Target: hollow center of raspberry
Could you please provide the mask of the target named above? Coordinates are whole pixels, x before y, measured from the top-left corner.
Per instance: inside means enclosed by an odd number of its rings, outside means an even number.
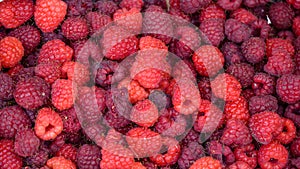
[[[186,107],[192,106],[192,101],[190,100],[186,100],[183,102],[183,106]]]
[[[198,116],[205,116],[205,113],[204,112],[200,112],[199,111]]]
[[[45,128],[46,133],[47,132],[51,131],[56,127],[50,124]]]
[[[287,131],[288,133],[288,129],[287,126],[284,126],[282,132],[286,133]]]
[[[271,163],[277,163],[278,161],[278,159],[271,158],[269,161]]]

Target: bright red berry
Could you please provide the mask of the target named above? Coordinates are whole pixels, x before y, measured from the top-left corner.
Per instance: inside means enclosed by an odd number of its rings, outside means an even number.
[[[247,163],[250,167],[255,168],[257,165],[257,150],[256,150],[254,145],[252,144],[247,144],[249,145],[242,146],[235,148],[234,153],[236,161],[242,161]]]
[[[242,8],[240,8],[236,10],[231,13],[231,16],[232,18],[237,20],[241,22],[246,24],[250,24],[256,20],[258,19],[254,14],[246,9]]]
[[[135,9],[141,10],[144,4],[143,0],[122,0],[119,5],[121,8],[127,8],[125,9],[129,10],[133,8],[137,8]]]
[[[281,100],[287,103],[295,103],[299,101],[300,99],[300,75],[285,75],[281,77],[277,80],[276,89],[276,91],[279,96]]]
[[[202,10],[199,17],[199,21],[201,22],[207,19],[226,19],[226,17],[224,9],[222,9],[219,5],[212,3],[214,4],[211,4]]]
[[[24,54],[24,48],[21,41],[14,37],[7,36],[1,40],[0,41],[0,62],[2,67],[5,68],[11,68],[17,65],[21,60]]]
[[[293,121],[289,119],[285,118],[283,118],[283,130],[276,138],[280,143],[284,144],[288,144],[293,141],[296,136],[296,128]]]
[[[15,155],[14,148],[14,142],[13,140],[9,140],[4,139],[0,140],[0,169],[21,169],[23,164],[22,160],[16,153]]]
[[[70,160],[66,159],[63,157],[54,157],[50,159],[47,162],[47,166],[51,168],[52,169],[76,169],[76,165]]]
[[[284,146],[276,142],[271,142],[270,144],[264,145],[261,146],[258,152],[258,163],[262,169],[279,168],[284,168],[286,165],[288,161],[288,152]]]
[[[192,166],[188,169],[201,169],[199,168],[204,169],[221,169],[222,167],[221,162],[211,157],[207,156],[205,157],[203,157],[194,162]]]
[[[61,110],[65,110],[70,108],[73,106],[76,93],[74,90],[74,84],[71,80],[59,79],[52,84],[52,89],[51,93],[52,103],[57,109]]]

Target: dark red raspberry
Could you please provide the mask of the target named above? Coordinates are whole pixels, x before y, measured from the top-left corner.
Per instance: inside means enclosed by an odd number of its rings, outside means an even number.
[[[299,138],[295,138],[297,139],[294,139],[290,146],[290,150],[293,155],[297,157],[299,157],[300,155],[300,139]]]
[[[194,162],[198,159],[204,156],[205,156],[205,154],[203,146],[197,142],[190,142],[185,146],[183,146],[181,153],[181,154],[178,160],[178,164],[181,169],[188,169],[192,164]]]
[[[292,120],[293,120],[293,121],[295,124],[296,125],[299,127],[300,125],[300,119],[299,121],[300,113],[300,102],[297,103],[288,105],[285,111],[285,112],[284,116]]]
[[[236,161],[236,162],[229,166],[228,168],[231,169],[251,169],[251,168],[246,162],[240,161]]]
[[[68,17],[63,23],[61,27],[62,31],[62,33],[67,39],[71,40],[75,40],[84,39],[89,33],[89,28],[87,22],[84,18],[76,17]]]
[[[266,48],[265,47],[265,43],[263,39],[257,37],[253,37],[244,42],[243,43],[241,47],[243,53],[247,61],[254,64],[262,61],[265,55]]]
[[[286,29],[292,26],[293,19],[294,15],[295,15],[293,10],[287,3],[283,2],[276,2],[271,5],[269,11],[269,17],[272,23],[276,28],[281,29]]]
[[[284,55],[288,55],[292,57],[294,55],[295,51],[294,47],[290,41],[284,39],[278,38],[271,38],[266,40],[266,53],[267,57],[270,57],[274,55],[275,54],[286,52],[288,53]]]
[[[300,168],[300,158],[294,158],[290,159],[288,164],[287,167],[289,169],[295,169]]]
[[[31,156],[35,154],[38,150],[40,145],[40,141],[32,130],[28,129],[26,130],[19,130],[16,135],[15,137],[14,148],[15,153],[23,157]]]
[[[0,99],[3,100],[1,99],[5,100],[9,100],[13,98],[14,84],[13,79],[6,73],[0,73]]]
[[[90,74],[89,70],[87,66],[82,64],[79,62],[72,61],[68,61],[64,63],[61,68],[62,73],[62,77],[66,77],[70,80],[75,83],[79,86],[85,85],[90,79]]]
[[[183,12],[190,14],[190,13],[194,13],[200,9],[205,7],[212,2],[210,1],[212,0],[181,0],[180,3],[180,7]]]
[[[272,28],[271,27],[267,22],[267,21],[263,19],[259,19],[257,20],[252,23],[251,22],[251,27],[253,31],[252,30],[252,35],[259,37],[263,39],[264,39],[268,38],[270,33],[271,33]]]
[[[66,1],[66,2],[68,6],[67,13],[67,15],[72,17],[73,16],[83,16],[87,13],[93,10],[93,0],[70,0]]]
[[[70,144],[65,144],[56,152],[56,156],[63,156],[65,158],[70,160],[74,162],[76,161],[77,151],[78,151],[77,148],[76,148]]]
[[[37,64],[37,62],[39,54],[39,50],[36,50],[36,51],[30,54],[22,59],[22,65],[25,67],[35,67]]]
[[[92,35],[97,32],[103,30],[100,28],[102,28],[112,22],[112,21],[111,17],[107,15],[101,14],[98,12],[88,12],[86,16],[87,21],[90,27],[90,35]]]
[[[228,165],[232,164],[235,160],[235,157],[232,151],[229,146],[224,145],[217,141],[211,141],[207,143],[207,150],[209,155],[218,160],[224,165]]]
[[[255,96],[250,98],[249,103],[249,110],[251,114],[262,113],[260,112],[269,111],[276,112],[278,108],[278,102],[277,98],[271,95],[264,95],[260,96]]]
[[[253,81],[253,77],[255,73],[254,70],[253,66],[249,65],[251,64],[243,63],[239,63],[241,64],[233,64],[228,67],[226,71],[228,73],[232,75],[241,83],[242,87],[247,87],[251,85]]]
[[[234,152],[235,158],[238,161],[242,161],[247,163],[250,167],[255,168],[257,165],[257,150],[256,150],[254,145],[252,144],[247,144],[249,145],[242,146],[235,148]]]
[[[198,82],[198,87],[200,92],[201,98],[207,100],[211,100],[212,94],[210,83],[210,79],[205,77],[204,78],[200,78],[202,79]]]
[[[39,44],[40,42],[40,33],[38,29],[33,26],[32,26],[26,25],[28,26],[22,26],[17,28],[9,33],[8,35],[11,36],[18,38],[22,43],[23,46],[25,50],[24,49],[25,54],[28,54],[34,51]]]
[[[43,32],[42,35],[41,40],[42,44],[44,44],[49,41],[56,39],[58,39],[64,42],[65,42],[67,41],[63,35],[62,34],[60,29],[59,28],[58,33],[54,32],[49,32],[47,33]]]
[[[266,145],[262,145],[260,148],[258,152],[258,163],[262,169],[275,168],[284,168],[286,165],[288,161],[288,152],[286,148],[282,145],[276,142],[273,142]]]
[[[251,97],[255,96],[255,95],[252,89],[248,88],[250,89],[246,89],[242,91],[241,96],[245,98],[246,100],[250,100]]]
[[[243,1],[243,4],[248,7],[251,8],[263,6],[269,2],[268,0],[247,0]]]
[[[42,64],[38,64],[35,68],[35,72],[36,76],[38,76],[44,79],[47,83],[51,84],[55,82],[55,81],[61,77],[61,69],[59,64],[55,63],[40,63]]]
[[[208,19],[224,19],[222,20],[226,19],[225,11],[218,5],[214,3],[212,3],[201,11],[199,18],[200,23],[205,20]]]
[[[272,75],[277,76],[281,76],[286,74],[290,74],[294,72],[295,68],[295,64],[293,60],[289,54],[287,52],[283,51],[277,51],[275,54],[274,51],[272,56],[268,58],[268,62],[266,63],[264,67],[264,71]]]
[[[17,82],[16,88],[14,92],[14,97],[17,103],[21,106],[27,109],[32,110],[36,109],[40,107],[46,103],[49,99],[50,93],[50,86],[42,79],[37,77],[33,77],[22,81]]]
[[[228,0],[218,0],[217,3],[219,5],[224,9],[227,10],[235,10],[239,8],[242,2],[242,0],[236,0],[232,1]]]
[[[201,135],[197,132],[193,129],[193,128],[189,130],[187,134],[186,134],[181,142],[181,143],[183,146],[187,146],[190,142],[198,142],[199,140],[199,135]]]
[[[243,23],[238,21],[239,20],[231,19],[227,19],[225,23],[225,34],[229,40],[234,41],[232,42],[240,43],[245,41],[250,38],[251,34],[251,30],[250,27]]]
[[[243,121],[232,119],[234,120],[229,120],[227,121],[226,126],[223,132],[223,134],[221,138],[221,142],[229,146],[235,146],[233,147],[239,146],[246,145],[252,142],[252,137],[248,128],[243,122]]]
[[[112,1],[105,0],[103,1],[96,1],[98,2],[94,3],[94,7],[99,10],[99,12],[103,13],[103,14],[111,16],[118,8],[117,4]]]
[[[225,38],[224,31],[224,20],[222,19],[207,19],[202,22],[201,21],[200,27],[199,27],[202,34],[208,39],[208,43],[210,43],[215,46],[219,46],[219,45],[223,40]]]
[[[21,68],[17,72],[13,72],[13,73],[9,72],[7,73],[9,74],[11,73],[12,79],[13,77],[14,82],[16,83],[26,80],[26,79],[34,77],[34,67],[24,68],[23,67]],[[14,68],[19,69],[17,66]],[[13,70],[12,68],[11,70]]]
[[[119,66],[118,62],[107,60],[105,60],[101,62],[97,68],[97,72],[95,76],[95,83],[101,86],[102,87],[107,87],[111,85],[113,80],[113,78],[115,74],[116,70],[118,70]]]
[[[276,89],[276,91],[279,96],[281,100],[287,103],[295,103],[299,101],[300,99],[300,75],[285,75],[281,77],[277,80]]]
[[[71,108],[67,110],[65,110],[59,113],[63,121],[63,131],[65,131],[67,133],[75,133],[79,132],[79,131],[81,128],[81,124],[79,122],[75,108]]]
[[[296,136],[296,128],[293,121],[289,119],[285,118],[281,118],[283,119],[283,131],[276,137],[276,141],[277,140],[282,144],[288,144],[293,141]]]
[[[247,10],[248,9],[240,8],[236,10],[231,13],[231,16],[232,18],[237,20],[241,22],[246,24],[250,24],[256,20],[258,19],[252,12]]]
[[[292,41],[296,38],[295,37],[292,31],[284,30],[279,32],[278,33],[278,37],[282,39],[289,40],[287,41],[294,42]]]
[[[191,20],[190,16],[186,14],[182,11],[179,9],[172,8],[169,10],[169,14],[173,16],[174,18],[174,26],[179,26],[184,25],[188,22],[191,22]]]
[[[222,47],[221,50],[225,58],[226,64],[227,65],[235,64],[236,63],[240,63],[246,61],[241,51],[240,47],[236,44],[232,42],[225,42]]]
[[[41,167],[45,165],[49,157],[49,151],[51,151],[46,148],[42,148],[42,146],[34,155],[27,158],[26,161],[28,164],[36,167]]]
[[[273,94],[275,90],[275,78],[268,74],[264,73],[258,73],[254,75],[253,79],[252,88],[255,94],[256,95],[260,96],[262,95],[266,95]]]
[[[274,112],[270,112],[266,111],[267,112],[263,112],[256,114],[252,115],[249,121],[249,126],[251,133],[256,141],[257,141],[262,144],[268,144],[275,138],[280,134],[283,128],[283,122],[281,118],[278,114]]]
[[[14,148],[14,141],[12,140],[11,140],[4,139],[0,140],[0,168],[3,169],[21,169],[23,164],[22,160],[16,153],[15,155]]]
[[[119,5],[121,8],[127,8],[125,9],[129,10],[133,8],[137,8],[135,9],[141,10],[144,4],[143,0],[122,0]]]
[[[293,32],[294,32],[296,36],[300,36],[300,16],[298,16],[294,18],[293,21],[293,26],[292,24]]]
[[[294,74],[299,75],[300,75],[300,52],[297,52],[294,57],[294,61],[296,66],[295,67],[296,69]]]

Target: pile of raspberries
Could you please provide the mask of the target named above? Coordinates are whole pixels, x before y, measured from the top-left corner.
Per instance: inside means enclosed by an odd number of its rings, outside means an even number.
[[[0,169],[300,169],[300,0],[107,0],[0,0]]]

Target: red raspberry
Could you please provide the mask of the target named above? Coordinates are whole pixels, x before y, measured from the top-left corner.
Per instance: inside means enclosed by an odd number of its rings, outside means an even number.
[[[72,58],[73,53],[73,49],[65,44],[63,41],[56,39],[54,40],[49,41],[42,46],[39,56],[38,61],[38,63],[44,63],[55,62],[61,64],[62,64],[67,61],[70,61]]]
[[[247,163],[251,168],[255,168],[257,165],[257,150],[255,150],[255,146],[252,144],[247,144],[249,145],[242,146],[235,148],[234,153],[236,161],[242,161]]]
[[[207,19],[224,19],[222,20],[226,19],[226,17],[224,9],[223,9],[218,5],[214,3],[212,4],[211,4],[202,10],[200,14],[199,19],[200,23]]]
[[[294,32],[296,36],[300,36],[300,16],[298,16],[294,18],[293,21],[293,26],[292,24],[293,32]]]
[[[286,165],[288,161],[288,152],[284,146],[276,142],[271,142],[270,144],[264,145],[261,146],[258,152],[258,162],[260,166],[262,169],[277,168],[284,168]]]
[[[11,1],[4,1],[0,3],[0,23],[6,28],[15,28],[21,25],[31,18],[33,14],[34,10],[34,5],[32,0],[15,0]]]
[[[126,135],[126,139],[128,144],[130,148],[134,153],[138,157],[147,157],[155,155],[159,152],[162,146],[162,139],[159,133],[154,132],[149,129],[145,128],[132,128]],[[148,148],[151,147],[151,149]]]
[[[0,141],[0,169],[21,169],[23,164],[22,160],[16,153],[15,155],[14,148],[14,141],[12,140],[3,139],[1,140]]]
[[[195,81],[197,74],[197,73],[192,62],[189,60],[180,60],[173,66],[172,73],[172,77],[175,79],[181,79],[188,78],[192,80],[193,81]]]
[[[287,0],[288,3],[292,5],[293,5],[294,8],[299,9],[300,9],[300,1],[298,0]]]
[[[150,160],[159,166],[169,166],[175,164],[178,160],[179,157],[181,153],[181,149],[179,144],[176,139],[170,138],[164,138],[163,141],[163,145],[167,147],[167,152],[161,152],[164,154],[158,154],[151,157],[150,156]]]
[[[264,40],[260,38],[256,37],[252,37],[244,42],[243,43],[241,47],[243,53],[247,61],[254,64],[262,61],[265,55],[266,48],[264,47],[266,46]]]
[[[292,26],[292,23],[294,15],[295,15],[293,10],[287,3],[283,2],[276,2],[278,3],[274,3],[270,6],[269,13],[269,17],[272,23],[276,28],[281,29],[286,29]]]
[[[131,169],[147,169],[142,163],[138,162],[134,162],[131,166]]]
[[[205,7],[213,1],[209,0],[181,0],[180,3],[180,7],[182,11],[189,14],[194,13],[200,9]]]
[[[277,51],[275,54],[274,51],[272,56],[268,58],[268,62],[266,63],[264,67],[264,71],[272,75],[277,76],[281,76],[286,74],[290,74],[294,72],[295,68],[295,64],[293,60],[286,51]]]
[[[157,108],[154,103],[147,99],[146,100],[140,101],[135,104],[132,109],[131,116],[131,120],[137,124],[143,127],[150,127],[154,125],[158,118],[158,112]]]
[[[281,133],[283,126],[283,122],[280,116],[277,114],[273,112],[262,112],[260,113],[252,115],[249,121],[249,127],[251,132],[253,136],[256,140],[257,141],[262,144],[268,144]]]
[[[240,95],[241,91],[241,85],[237,80],[236,78],[226,73],[224,73],[219,75],[211,82],[212,93],[216,96],[216,97],[224,99],[226,101],[234,101],[238,99]]]
[[[191,142],[198,142],[199,140],[199,133],[197,132],[192,128],[193,129],[190,129],[184,137],[182,141],[181,142],[182,145],[185,146],[189,144]]]
[[[135,9],[141,10],[144,4],[145,3],[141,0],[122,0],[119,5],[121,8],[127,8],[125,9],[129,10],[133,8],[137,8]]]
[[[67,15],[72,17],[73,16],[83,16],[87,14],[85,13],[91,12],[93,10],[93,6],[94,4],[93,0],[70,0],[66,1],[66,2],[68,6],[68,8]]]
[[[236,44],[232,42],[225,42],[222,47],[221,50],[225,58],[226,64],[228,65],[240,63],[246,61],[241,51],[240,46],[239,46]]]
[[[272,29],[270,25],[268,24],[266,20],[263,19],[259,19],[255,21],[250,25],[253,31],[252,30],[252,35],[257,36],[264,39],[268,38],[271,33]]]
[[[103,46],[103,55],[107,58],[113,60],[121,60],[134,53],[137,52],[138,48],[138,39],[133,35],[132,35],[121,27],[115,26],[111,26],[105,30],[103,34],[103,39],[102,37],[101,42]]]
[[[40,36],[41,36],[39,30],[33,26],[28,26],[28,25],[26,26],[22,26],[18,28],[17,28],[9,33],[8,36],[10,36],[15,37],[21,41],[24,48],[24,50],[25,54],[29,54],[33,52],[39,44],[41,39]]]
[[[250,24],[256,20],[258,19],[254,14],[246,9],[242,8],[240,8],[236,10],[231,13],[231,16],[232,18],[237,20],[245,24]]]
[[[76,159],[78,167],[82,169],[94,168],[98,168],[100,166],[101,152],[99,148],[95,145],[83,144],[79,149],[77,153],[77,155]],[[102,152],[104,150],[103,148]],[[104,154],[103,155],[104,157]],[[104,158],[103,159],[104,161]]]
[[[0,110],[0,124],[2,124],[0,127],[0,136],[6,138],[14,138],[16,134],[17,131],[23,129],[30,128],[31,125],[29,117],[26,114],[19,106],[9,106]]]
[[[188,169],[192,164],[195,161],[200,158],[204,156],[205,154],[203,146],[197,142],[189,142],[188,145],[184,146],[183,146],[180,157],[179,156],[178,163],[179,167],[183,169]]]
[[[38,113],[35,125],[35,134],[40,138],[43,140],[50,140],[55,138],[62,132],[63,128],[63,122],[60,116],[56,112],[49,108],[43,108],[38,111]]]
[[[252,169],[246,162],[240,161],[236,161],[236,162],[232,164],[227,168],[230,169]]]
[[[242,0],[228,1],[230,0],[218,0],[217,3],[219,5],[224,9],[227,10],[234,10],[238,9],[241,5],[242,4]]]
[[[281,30],[283,31],[278,32],[278,37],[282,39],[289,40],[287,41],[294,42],[292,41],[296,38],[295,37],[292,31],[285,30]]]
[[[221,169],[222,167],[221,162],[211,157],[205,156],[207,157],[202,157],[193,163],[193,165],[188,169],[201,169],[199,168],[204,169]]]
[[[224,20],[222,19],[207,19],[202,22],[201,23],[199,29],[200,27],[201,32],[205,38],[207,38],[210,43],[215,46],[219,46],[219,45],[223,40],[225,38],[224,31]]]
[[[18,131],[15,137],[14,148],[15,153],[23,157],[32,156],[38,151],[40,145],[40,141],[36,136],[33,130],[28,129],[26,130],[22,130]]]
[[[295,124],[295,125],[300,126],[299,115],[297,112],[299,112],[300,108],[300,102],[297,103],[288,105],[285,111],[285,112],[284,116],[292,120]]]
[[[67,5],[64,1],[60,0],[37,0],[36,2],[34,16],[35,22],[38,27],[44,32],[53,32],[59,25],[64,19],[67,12]]]
[[[86,16],[88,24],[89,24],[90,28],[90,35],[92,35],[100,30],[102,30],[101,28],[105,27],[107,25],[112,22],[112,20],[109,16],[102,14],[101,14],[97,12],[88,12]]]
[[[245,41],[246,40],[250,38],[251,34],[251,29],[245,24],[235,19],[227,19],[225,23],[225,34],[229,40],[230,40],[236,43],[240,43]]]
[[[227,146],[223,144],[219,143],[219,141],[215,141],[215,140],[213,141],[209,141],[211,142],[207,143],[208,149],[208,154],[212,157],[216,159],[221,162],[222,165],[229,165],[235,162],[235,157],[232,151],[229,146]]]
[[[251,8],[257,7],[264,6],[270,1],[268,0],[246,0],[242,2],[244,3],[243,4],[248,7]]]
[[[14,92],[14,97],[17,103],[21,106],[25,108],[30,110],[34,110],[44,105],[48,101],[50,94],[50,86],[42,79],[38,77],[30,77],[30,78],[20,81],[17,83],[16,88]]]
[[[244,97],[240,96],[237,100],[231,101],[227,101],[225,105],[224,112],[225,112],[225,116],[227,120],[232,119],[240,120],[244,122],[247,122],[250,117],[249,111],[248,108],[248,103],[246,99]]]
[[[141,101],[147,98],[149,95],[148,91],[145,90],[138,82],[134,80],[130,80],[130,78],[126,78],[128,79],[125,79],[119,83],[118,88],[122,88],[123,87],[127,88],[129,95],[129,99],[131,103],[135,103],[139,101]]]
[[[13,98],[13,93],[15,89],[15,86],[12,78],[6,73],[0,73],[0,100],[9,100]]]
[[[296,66],[295,67],[296,69],[294,74],[299,75],[300,75],[300,52],[298,52],[294,57],[294,61]]]
[[[147,36],[140,38],[139,45],[140,50],[156,49],[161,50],[165,50],[167,51],[168,49],[164,42],[156,38],[150,36]]]
[[[24,54],[24,49],[22,45],[22,42],[17,39],[18,38],[8,36],[0,40],[0,58],[1,58],[0,62],[2,67],[5,68],[11,68],[17,65],[20,60],[21,60]]]
[[[65,144],[56,152],[56,156],[59,156],[57,157],[61,156],[65,158],[74,162],[76,161],[77,150],[78,152],[77,148],[76,148],[70,144]]]
[[[293,155],[297,157],[299,157],[300,155],[300,139],[299,138],[295,138],[297,139],[294,139],[290,146],[290,150]]]
[[[255,96],[255,95],[252,89],[246,89],[241,92],[241,96],[245,98],[246,100],[250,100],[251,97]]]
[[[252,88],[256,96],[266,95],[273,94],[275,90],[275,78],[268,74],[264,73],[258,73],[254,75],[253,79]]]
[[[59,65],[56,63],[40,63],[42,64],[38,64],[35,68],[35,74],[40,77],[44,79],[47,83],[51,84],[55,82],[56,80],[60,78],[61,74],[61,70],[60,65]]]
[[[62,31],[62,33],[67,39],[72,40],[78,40],[83,39],[88,36],[89,32],[89,28],[87,22],[84,18],[76,17],[68,17],[63,23],[61,27]]]
[[[69,61],[68,61],[64,63],[61,69],[63,77],[65,75],[67,75],[67,78],[73,82],[74,82],[79,85],[83,85],[87,83],[90,79],[89,74],[90,73],[88,67],[87,67],[79,62]]]
[[[115,12],[113,16],[113,19],[117,26],[120,26],[124,28],[128,31],[134,34],[140,34],[142,29],[142,15],[138,9],[134,8],[133,8],[129,10],[125,9],[120,9]]]
[[[63,121],[63,126],[64,126],[63,128],[64,132],[69,133],[75,133],[79,132],[79,131],[81,128],[81,124],[80,124],[78,119],[77,116],[75,108],[70,108],[72,109],[65,110],[59,113],[59,114]]]
[[[283,118],[283,130],[276,138],[280,143],[284,144],[288,144],[293,141],[296,136],[296,128],[293,121],[289,120],[290,119]]]
[[[251,64],[243,63],[239,63],[241,64],[233,64],[228,67],[226,71],[227,73],[232,75],[241,83],[242,87],[247,87],[251,85],[253,81],[253,77],[255,73],[253,66],[249,65]]]
[[[73,86],[74,85],[72,81],[71,80],[59,79],[52,84],[52,89],[51,93],[52,103],[56,108],[60,110],[64,110],[68,109],[72,107],[74,102],[74,98],[76,94],[76,90],[75,92]]]
[[[100,47],[91,39],[87,39],[89,40],[81,40],[73,42],[72,44],[74,51],[74,60],[87,66],[91,63],[89,62],[92,61],[98,62],[102,61],[103,57]]]
[[[269,111],[276,112],[278,108],[278,102],[277,98],[271,95],[264,95],[260,96],[255,96],[250,98],[249,103],[249,110],[251,114],[262,113],[260,112]]]
[[[94,5],[94,6],[97,10],[98,11],[103,14],[111,16],[112,15],[113,15],[118,8],[117,4],[112,1],[108,1],[107,0],[103,1],[97,1]]]
[[[270,57],[279,52],[289,52],[287,53],[291,56],[294,56],[295,50],[291,42],[287,40],[278,38],[271,38],[266,40],[266,56],[269,57]]]
[[[300,76],[298,75],[285,75],[281,77],[277,80],[276,89],[276,91],[279,96],[281,100],[287,103],[295,103],[299,101],[300,99]]]
[[[194,65],[198,73],[203,76],[208,76],[210,77],[215,75],[219,70],[223,68],[224,62],[224,57],[220,50],[217,48],[213,46],[209,45],[205,45],[203,46],[202,46],[198,49],[196,51],[192,57],[192,59],[194,63]]]
[[[63,157],[54,157],[50,159],[47,162],[47,166],[51,168],[52,169],[76,169],[76,165],[70,160],[66,159]]]
[[[103,60],[99,65],[97,68],[97,71],[95,77],[95,82],[96,84],[101,86],[102,87],[107,87],[111,85],[113,80],[114,80],[113,77],[115,77],[115,74],[118,69],[120,69],[118,62],[109,60]]]

